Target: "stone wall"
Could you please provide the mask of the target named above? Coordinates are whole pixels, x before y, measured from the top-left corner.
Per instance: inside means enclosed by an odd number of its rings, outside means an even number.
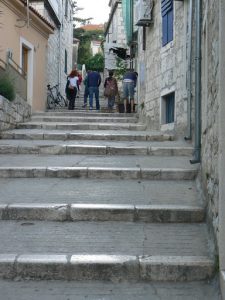
[[[218,239],[218,221],[219,185],[218,163],[219,147],[219,130],[218,128],[219,116],[218,112],[219,108],[219,1],[207,0],[203,0],[203,13],[202,20],[203,18],[202,31],[202,153],[201,178],[204,196],[208,214],[209,222],[213,225],[213,229],[216,236]]]
[[[7,100],[7,99],[0,95],[0,132],[8,129],[15,128],[17,123],[25,121],[30,119],[31,115],[31,106],[25,101],[20,97],[17,95],[15,100],[11,102]]]
[[[177,135],[184,136],[187,124],[187,94],[186,83],[187,61],[186,49],[187,47],[187,26],[188,4],[185,2],[174,2],[174,32],[173,41],[162,47],[162,28],[161,5],[161,1],[154,1],[153,16],[153,24],[146,28],[146,50],[143,50],[143,29],[139,27],[138,38],[138,53],[137,70],[139,74],[139,111],[141,116],[147,123],[149,128],[153,129],[167,131],[173,130]],[[172,92],[175,92],[175,119],[174,123],[168,124],[164,124],[164,104],[162,97]]]

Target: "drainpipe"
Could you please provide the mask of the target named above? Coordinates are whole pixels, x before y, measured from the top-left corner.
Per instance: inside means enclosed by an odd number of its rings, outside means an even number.
[[[188,41],[188,54],[187,52],[188,60],[188,65],[187,84],[188,97],[187,102],[187,135],[183,138],[186,140],[191,140],[192,138],[192,125],[191,127],[192,121],[192,36],[193,16],[193,0],[190,0],[189,3],[189,11],[188,28],[189,32]]]
[[[192,164],[199,163],[201,160],[201,4],[201,0],[196,0],[195,3],[195,20],[196,30],[195,35],[196,33],[195,41],[196,45],[195,46],[195,56],[196,54],[195,61],[195,142],[194,155],[194,159],[190,161]]]
[[[29,22],[30,24],[29,15],[29,0],[27,0],[27,28],[29,28]]]
[[[58,52],[59,50],[58,55],[58,81],[59,89],[60,91],[61,83],[61,62],[62,58],[61,57],[62,41],[62,34],[63,18],[63,6],[61,2],[60,3],[60,18],[59,35],[59,47]]]

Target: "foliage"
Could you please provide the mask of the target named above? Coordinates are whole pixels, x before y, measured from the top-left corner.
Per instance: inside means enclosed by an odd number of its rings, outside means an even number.
[[[0,77],[0,95],[1,95],[10,101],[14,100],[16,95],[15,92],[15,88],[12,79],[6,74],[5,74]]]
[[[121,80],[127,69],[126,70],[126,65],[124,61],[125,60],[123,60],[119,58],[117,58],[116,64],[116,68],[114,72],[114,76],[119,80]]]
[[[87,70],[91,70],[101,72],[104,70],[104,58],[103,54],[99,53],[97,53],[86,62],[86,68]]]
[[[91,47],[90,47],[92,39],[93,40],[98,40],[102,41],[104,37],[103,31],[101,30],[86,31],[82,28],[76,28],[78,29],[74,29],[73,33],[75,38],[79,39],[80,41],[78,52],[78,64],[84,65],[83,64],[87,65],[90,60],[91,60],[91,61],[90,63],[93,68],[92,60],[91,59],[92,58]],[[102,70],[101,63],[100,66],[98,61],[99,59],[98,57],[96,62],[95,60],[97,59],[95,57],[94,62],[97,63],[97,68]]]

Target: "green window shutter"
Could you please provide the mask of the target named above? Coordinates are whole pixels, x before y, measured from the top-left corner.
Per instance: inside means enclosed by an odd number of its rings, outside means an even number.
[[[123,17],[125,28],[126,36],[128,45],[132,40],[133,36],[133,0],[122,0],[122,5]]]

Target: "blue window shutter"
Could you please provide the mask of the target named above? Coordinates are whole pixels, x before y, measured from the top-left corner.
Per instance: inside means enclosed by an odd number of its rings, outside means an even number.
[[[169,11],[167,15],[168,17],[168,38],[167,42],[169,42],[173,40],[173,10],[172,10],[170,11]]]
[[[167,28],[167,22],[168,24],[167,20],[167,18],[168,20],[167,15],[166,15],[162,17],[162,45],[164,46],[168,43]]]
[[[173,0],[161,0],[161,5],[162,23],[162,45],[164,46],[168,43],[173,40]]]

